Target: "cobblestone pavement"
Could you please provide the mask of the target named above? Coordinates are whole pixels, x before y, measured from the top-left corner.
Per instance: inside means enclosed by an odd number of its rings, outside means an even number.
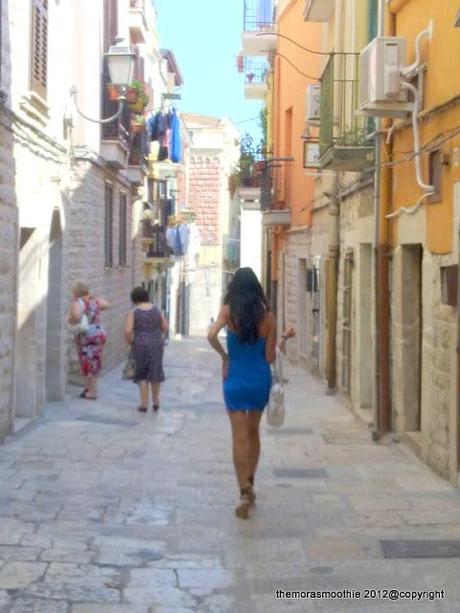
[[[221,400],[218,363],[203,341],[187,340],[170,344],[167,350],[167,376],[160,415],[136,413],[136,386],[120,380],[119,369],[104,377],[97,404],[73,398],[69,406],[50,405],[44,417],[23,429],[0,448],[0,612],[26,613],[161,613],[218,612],[351,611],[355,612],[460,611],[460,494],[416,460],[402,444],[377,445],[370,442],[369,432],[342,407],[337,399],[325,396],[321,383],[297,369],[290,367],[287,422],[281,430],[270,430],[263,424],[263,453],[257,478],[258,504],[250,521],[237,520],[233,513],[237,492],[231,463],[229,428]],[[379,600],[275,600],[275,590],[403,589],[408,590],[446,589],[446,600],[415,602]]]

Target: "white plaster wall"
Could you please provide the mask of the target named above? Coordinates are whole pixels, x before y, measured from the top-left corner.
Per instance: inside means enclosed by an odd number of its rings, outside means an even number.
[[[262,281],[262,213],[257,210],[249,210],[241,208],[241,237],[240,266],[252,268],[260,281]]]

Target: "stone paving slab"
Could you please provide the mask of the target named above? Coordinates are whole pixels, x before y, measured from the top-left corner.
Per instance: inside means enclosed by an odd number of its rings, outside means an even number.
[[[406,447],[396,443],[374,444],[367,428],[353,418],[336,397],[326,396],[321,382],[294,367],[287,367],[288,375],[286,425],[278,430],[262,424],[262,455],[256,481],[258,497],[251,519],[244,523],[234,517],[233,508],[238,495],[232,468],[229,424],[222,405],[218,361],[203,341],[187,339],[169,344],[166,351],[166,375],[160,414],[138,414],[136,386],[121,380],[119,368],[103,377],[99,401],[91,404],[75,397],[68,406],[51,402],[44,415],[0,447],[0,613],[250,613],[293,612],[460,612],[460,493],[418,461]],[[382,600],[276,600],[275,590],[326,590],[367,588],[446,589],[446,600],[389,603]]]

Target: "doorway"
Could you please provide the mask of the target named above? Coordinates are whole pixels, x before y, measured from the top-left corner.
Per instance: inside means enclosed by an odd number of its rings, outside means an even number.
[[[360,244],[359,259],[359,372],[359,399],[360,408],[365,409],[371,409],[373,400],[372,392],[373,388],[372,316],[372,244]]]
[[[401,273],[402,277],[401,316],[402,324],[401,329],[402,359],[403,375],[402,379],[403,391],[404,430],[408,432],[416,432],[421,430],[422,368],[422,346],[423,332],[422,299],[423,292],[422,275],[423,250],[420,244],[402,246],[402,266]]]
[[[60,216],[59,211],[55,210],[52,217],[49,242],[48,279],[46,345],[46,400],[57,401],[64,399],[65,384],[63,362],[64,349],[63,328],[63,322],[64,318],[62,288],[63,260],[63,243]]]

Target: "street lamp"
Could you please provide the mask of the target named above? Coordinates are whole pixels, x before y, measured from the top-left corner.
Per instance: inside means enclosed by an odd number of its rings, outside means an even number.
[[[117,119],[121,115],[126,98],[125,94],[127,88],[132,81],[135,55],[125,43],[125,39],[117,38],[114,45],[111,46],[109,50],[104,56],[107,62],[107,66],[111,83],[120,88],[121,93],[118,99],[119,106],[116,114],[109,118],[98,120],[90,118],[80,111],[77,104],[77,90],[75,86],[70,89],[70,93],[74,100],[76,111],[86,120],[96,123],[104,124],[109,123]]]

